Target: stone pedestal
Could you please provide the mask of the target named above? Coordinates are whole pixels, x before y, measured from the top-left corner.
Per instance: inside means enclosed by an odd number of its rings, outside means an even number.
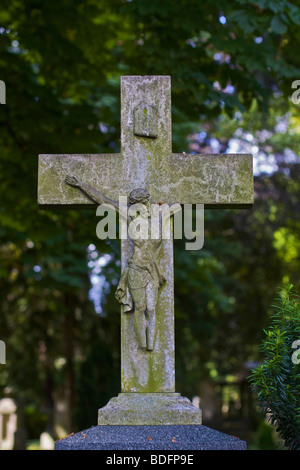
[[[56,450],[140,450],[157,451],[166,450],[170,451],[187,450],[246,450],[246,443],[237,438],[212,429],[202,425],[183,425],[131,426],[96,426],[75,434],[56,442],[55,447]],[[147,460],[147,454],[142,458]]]
[[[147,450],[151,451],[162,450],[176,451],[181,450],[246,450],[246,443],[237,438],[209,428],[201,424],[202,416],[201,410],[193,405],[190,400],[177,393],[121,393],[116,397],[112,398],[104,407],[98,410],[98,425],[69,436],[55,443],[55,450]]]
[[[198,425],[202,423],[201,419],[202,415],[201,410],[193,405],[188,398],[183,397],[178,393],[121,393],[116,397],[111,399],[106,406],[98,410],[98,425]]]

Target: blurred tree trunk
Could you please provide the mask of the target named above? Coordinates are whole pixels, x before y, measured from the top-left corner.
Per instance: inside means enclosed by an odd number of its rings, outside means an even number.
[[[68,423],[68,427],[67,431],[72,433],[73,427],[73,421],[74,399],[74,383],[75,379],[74,366],[74,304],[74,300],[72,294],[67,293],[65,296],[65,302],[68,310],[64,317],[64,347],[66,362],[66,369],[65,392],[64,394],[66,399],[67,409]]]

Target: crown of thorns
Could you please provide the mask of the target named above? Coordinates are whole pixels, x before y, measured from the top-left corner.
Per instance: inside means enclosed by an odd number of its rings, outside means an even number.
[[[148,202],[150,198],[150,194],[149,191],[143,188],[139,188],[132,191],[129,196],[129,203],[132,204],[139,203]]]

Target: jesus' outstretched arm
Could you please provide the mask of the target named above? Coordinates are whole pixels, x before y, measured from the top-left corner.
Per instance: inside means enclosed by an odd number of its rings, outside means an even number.
[[[78,188],[84,193],[91,199],[98,204],[109,205],[113,206],[118,212],[119,210],[119,206],[118,202],[111,199],[107,197],[99,191],[93,188],[87,184],[81,181],[75,176],[71,176],[67,175],[65,179],[65,182],[70,185]]]

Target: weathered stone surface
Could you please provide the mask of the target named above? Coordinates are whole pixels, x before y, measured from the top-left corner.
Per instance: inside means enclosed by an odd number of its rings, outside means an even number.
[[[172,154],[171,81],[169,76],[121,76],[121,154],[63,155],[39,155],[39,166],[38,203],[41,208],[61,207],[66,208],[75,207],[92,208],[96,205],[87,197],[64,183],[66,174],[74,174],[83,181],[98,189],[112,199],[118,200],[118,196],[127,196],[134,188],[145,187],[149,190],[154,201],[171,204],[175,202],[190,204],[204,204],[208,207],[250,207],[253,203],[253,181],[252,156],[247,154],[204,155],[200,154]],[[155,110],[155,125],[153,113],[150,113],[148,134],[156,134],[156,138],[135,135],[134,113],[137,108],[141,110],[141,103],[147,103],[148,108]],[[146,124],[141,122],[141,128]]]
[[[39,155],[39,170],[38,203],[40,208],[75,208],[92,209],[96,206],[88,197],[67,186],[64,181],[66,174],[74,174],[85,182],[98,189],[112,199],[118,200],[119,196],[127,196],[133,188],[145,187],[149,190],[154,201],[171,204],[177,202],[184,204],[203,204],[207,207],[214,208],[225,207],[251,207],[253,200],[252,156],[244,154],[236,155],[226,154],[222,155],[178,154],[171,154],[163,158],[160,154],[153,165],[144,164],[136,159],[135,163],[128,163],[124,157],[119,154],[102,154],[97,155]],[[159,139],[148,139],[152,143]]]
[[[159,265],[166,282],[159,292],[156,308],[156,321],[155,346],[153,352],[145,351],[139,348],[133,325],[134,317],[134,313],[122,314],[121,319],[121,392],[175,392],[175,355],[174,322],[174,300],[173,255],[173,239],[169,240],[164,240],[159,258]],[[132,247],[129,241],[122,239],[122,270],[126,267],[127,261],[132,252]]]
[[[122,167],[120,164],[121,158],[119,154],[102,154],[71,155],[58,154],[56,155],[39,155],[38,180],[38,203],[39,207],[44,209],[59,208],[69,209],[74,208],[95,208],[96,204],[83,194],[74,188],[66,184],[65,179],[66,175],[76,175],[83,181],[88,183],[109,195],[113,193],[119,197],[122,178]]]
[[[213,154],[209,155],[193,154],[186,155],[178,154],[171,154],[168,159],[168,177],[165,183],[165,194],[172,194],[173,202],[177,200],[182,204],[194,203],[192,204],[203,204],[207,207],[250,207],[253,203],[253,170],[252,155],[242,154]]]
[[[55,450],[141,450],[145,451],[166,450],[172,451],[179,450],[247,450],[246,442],[234,437],[215,430],[202,425],[193,425],[149,426],[96,426],[70,436],[55,443]],[[147,459],[147,454],[143,453],[143,459]]]
[[[251,155],[192,155],[172,153],[171,111],[171,77],[145,76],[130,76],[121,78],[121,153],[102,155],[39,155],[39,179],[38,202],[40,208],[93,208],[96,204],[86,195],[65,181],[67,174],[71,183],[74,176],[114,201],[118,201],[119,196],[127,196],[135,188],[147,188],[154,202],[159,203],[203,204],[207,207],[250,207],[253,203],[253,176]],[[183,435],[188,435],[190,424],[201,423],[201,411],[197,409],[186,399],[175,393],[174,340],[173,240],[165,240],[157,262],[165,278],[165,284],[160,290],[155,310],[157,323],[154,350],[139,347],[135,331],[139,334],[139,327],[134,330],[133,319],[134,313],[122,314],[121,326],[122,332],[122,394],[110,401],[99,413],[99,423],[105,424],[114,422],[115,426],[100,426],[88,433],[90,439],[85,440],[86,448],[127,448],[123,442],[107,444],[111,428],[116,429],[120,423],[124,428],[129,429],[128,423],[135,424],[134,436],[139,424],[155,424],[155,429],[166,428],[169,424],[185,424]],[[126,268],[132,249],[130,240],[122,241],[122,271]],[[211,448],[211,442],[203,443],[203,434],[195,448]],[[204,427],[197,425],[197,432],[203,433]],[[137,448],[130,442],[128,449]],[[164,438],[159,448],[164,449]],[[184,448],[181,443],[178,448]]]
[[[106,406],[98,410],[98,425],[173,425],[178,424],[183,425],[188,425],[201,424],[202,414],[200,409],[195,407],[187,398],[183,397],[178,393],[121,393],[116,397],[111,399]]]
[[[171,95],[170,78],[153,76],[139,77],[130,76],[121,78],[121,146],[123,161],[123,181],[128,178],[132,190],[134,181],[135,188],[146,187],[154,200],[159,196],[156,186],[159,167],[160,162],[165,160],[171,151]],[[153,351],[144,351],[139,348],[133,326],[133,315],[122,314],[121,319],[121,392],[175,392],[175,356],[174,333],[174,304],[173,239],[164,241],[159,256],[159,267],[166,281],[160,291],[155,311],[156,321],[156,329],[155,346]],[[139,137],[134,134],[134,118],[133,113],[143,102],[155,109],[155,126],[156,138]],[[132,246],[129,241],[122,240],[122,272],[126,266],[127,261],[132,252]],[[154,128],[153,115],[150,115],[150,127]],[[151,193],[150,187],[155,188],[155,194]],[[156,202],[161,201],[160,197]]]
[[[134,111],[134,134],[137,136],[153,138],[157,138],[157,120],[156,122],[157,113],[156,109],[153,105],[149,105],[145,103],[142,103],[136,107]]]

